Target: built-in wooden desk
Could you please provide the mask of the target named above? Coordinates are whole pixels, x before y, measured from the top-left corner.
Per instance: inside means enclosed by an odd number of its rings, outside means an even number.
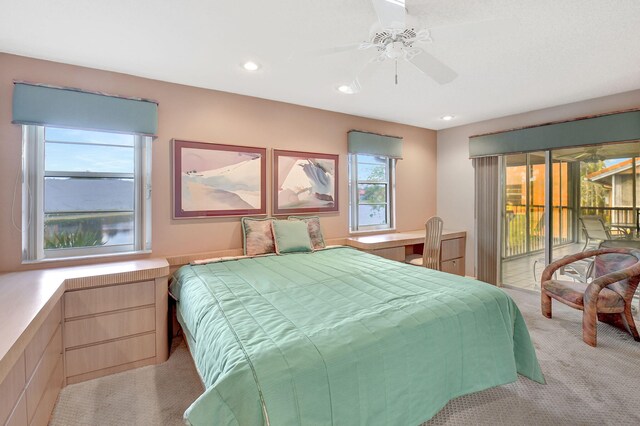
[[[0,397],[0,424],[33,425],[46,425],[60,389],[66,383],[71,383],[141,365],[162,362],[168,358],[167,313],[167,284],[169,265],[165,259],[144,260],[0,274]],[[130,323],[137,328],[142,323],[142,329],[129,329],[122,325]]]
[[[424,229],[415,231],[388,233],[373,235],[351,237],[346,239],[346,244],[352,247],[393,260],[404,261],[407,255],[422,253],[425,234]],[[440,267],[442,271],[465,276],[465,261],[466,231],[449,231],[445,230],[442,234]]]

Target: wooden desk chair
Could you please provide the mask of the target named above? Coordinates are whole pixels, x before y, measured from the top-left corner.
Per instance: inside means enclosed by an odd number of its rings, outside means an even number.
[[[429,219],[425,224],[425,228],[426,232],[425,237],[423,252],[422,256],[418,255],[413,255],[405,257],[405,262],[408,263],[419,266],[423,266],[431,269],[440,270],[440,250],[443,226],[443,222],[440,217],[434,216]]]
[[[548,318],[552,318],[552,298],[572,307],[583,311],[582,329],[584,342],[595,347],[597,343],[597,324],[598,320],[615,326],[629,332],[636,341],[640,341],[640,336],[635,325],[632,315],[632,299],[640,279],[640,250],[625,248],[605,248],[581,252],[561,259],[550,264],[543,272],[541,280],[541,310],[543,315]],[[595,277],[590,284],[552,279],[554,272],[565,265],[597,255],[595,262]]]

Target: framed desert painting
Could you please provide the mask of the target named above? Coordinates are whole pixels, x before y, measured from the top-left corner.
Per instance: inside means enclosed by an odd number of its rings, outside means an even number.
[[[273,214],[288,214],[334,212],[338,212],[338,155],[278,150],[273,150],[273,187]]]
[[[257,215],[266,214],[266,148],[259,148],[177,140],[173,139],[173,156],[174,218],[182,218]]]

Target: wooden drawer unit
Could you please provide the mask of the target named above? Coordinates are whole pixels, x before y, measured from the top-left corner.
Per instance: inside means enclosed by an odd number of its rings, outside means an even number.
[[[404,261],[409,255],[422,255],[424,246],[425,230],[412,231],[380,234],[375,235],[351,237],[346,239],[347,245],[391,260]],[[464,276],[465,272],[465,259],[466,231],[443,231],[441,239],[440,270]]]
[[[441,243],[441,255],[440,253],[441,262],[440,267],[441,271],[463,276],[465,275],[465,260],[466,236],[443,239]]]
[[[32,374],[45,350],[49,344],[53,336],[59,329],[61,322],[61,308],[59,303],[48,316],[43,324],[35,335],[31,342],[26,346],[25,353],[26,376],[30,378]]]
[[[367,251],[368,253],[380,256],[387,259],[399,261],[403,262],[405,258],[405,251],[404,247],[392,247],[390,248],[385,248]]]
[[[441,271],[453,274],[464,276],[465,274],[465,266],[463,257],[458,259],[455,259],[441,262]]]
[[[7,420],[14,410],[14,407],[19,408],[15,405],[19,400],[23,391],[26,382],[25,377],[25,366],[24,355],[22,355],[14,365],[0,385],[0,395],[2,396],[0,399],[0,424],[4,424]],[[25,418],[26,416],[26,409],[25,411]]]
[[[50,415],[54,408],[59,393],[64,381],[63,366],[62,356],[60,356],[51,375],[45,385],[41,399],[34,412],[29,424],[31,426],[45,426],[48,424]]]
[[[94,315],[99,313],[119,310],[153,304],[155,303],[155,290],[153,280],[143,282],[88,289],[84,290],[72,291],[65,293],[65,318],[69,318],[90,315]]]
[[[68,348],[99,342],[151,331],[155,331],[155,306],[111,313],[92,317],[88,317],[72,320],[68,320],[65,324],[65,346]]]
[[[16,405],[8,420],[6,421],[5,426],[23,426],[28,424],[27,420],[26,399],[23,393],[22,396]]]
[[[46,390],[51,377],[57,365],[62,359],[62,338],[60,326],[58,326],[57,330],[49,343],[45,349],[40,360],[35,369],[33,374],[26,387],[27,411],[30,423],[40,402],[40,401]]]
[[[465,253],[465,238],[454,238],[456,239],[443,240],[441,244],[441,260],[444,261],[464,257]]]
[[[164,362],[168,357],[167,301],[169,265],[165,259],[144,259],[140,260],[16,272],[0,273],[0,291],[5,297],[0,299],[0,323],[4,324],[3,343],[0,348],[0,426],[46,426],[61,389],[66,383],[74,383],[146,365]]]
[[[155,332],[143,335],[109,342],[66,351],[66,370],[68,376],[73,376],[89,372],[100,370],[141,360],[151,358],[155,361]]]
[[[26,346],[20,357],[0,385],[0,424],[11,425],[46,425],[58,395],[63,383],[63,379],[61,311],[61,303],[58,302],[44,320]]]
[[[65,293],[64,326],[65,373],[66,383],[75,383],[145,365],[154,364],[166,360],[168,354],[166,330],[167,312],[166,302],[167,280],[165,276],[151,281],[144,281],[69,291]]]

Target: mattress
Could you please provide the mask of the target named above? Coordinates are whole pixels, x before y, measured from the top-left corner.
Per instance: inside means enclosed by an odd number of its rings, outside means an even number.
[[[191,353],[206,390],[185,412],[185,420],[192,425],[331,425],[417,425],[431,418],[452,398],[515,381],[518,373],[540,383],[544,381],[524,320],[514,301],[499,288],[474,280],[393,261],[344,247],[309,253],[266,256],[183,266],[174,275],[171,292],[177,297],[178,317],[189,339]]]

